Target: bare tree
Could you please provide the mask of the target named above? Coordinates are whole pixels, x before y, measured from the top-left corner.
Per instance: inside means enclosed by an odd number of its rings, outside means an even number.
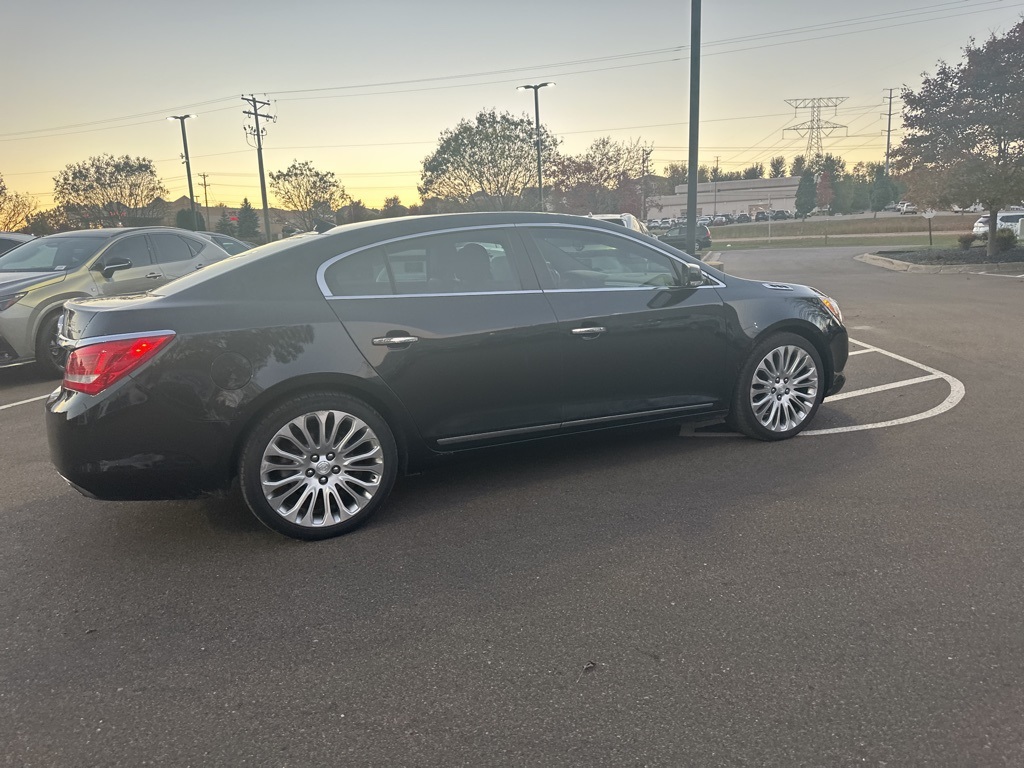
[[[38,205],[35,199],[20,193],[9,191],[1,175],[0,178],[0,231],[14,231],[25,227],[29,216],[36,212]]]

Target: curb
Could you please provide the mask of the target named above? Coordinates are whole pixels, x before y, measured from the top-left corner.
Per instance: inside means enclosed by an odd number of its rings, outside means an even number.
[[[711,267],[723,271],[723,262],[715,258],[718,255],[716,251],[708,251],[701,257],[701,261]]]
[[[853,257],[858,261],[891,270],[910,273],[933,274],[956,274],[973,273],[1018,275],[1024,273],[1024,262],[994,263],[942,265],[917,264],[893,259],[875,254],[861,254]]]

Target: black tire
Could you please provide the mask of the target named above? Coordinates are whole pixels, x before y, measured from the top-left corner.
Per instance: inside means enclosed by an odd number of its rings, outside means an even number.
[[[44,375],[51,378],[63,377],[67,354],[57,343],[58,325],[61,313],[57,311],[44,319],[37,334],[35,345],[35,360],[37,369]]]
[[[765,441],[787,440],[802,431],[813,418],[823,398],[825,388],[824,371],[820,356],[814,346],[804,337],[791,333],[777,333],[757,343],[741,369],[728,422],[731,427],[749,437]],[[770,369],[780,374],[773,382],[768,376]]]
[[[298,395],[265,414],[249,433],[240,456],[239,475],[241,491],[248,507],[258,519],[270,528],[289,537],[306,540],[322,540],[350,532],[368,520],[383,504],[396,480],[399,461],[395,438],[384,418],[368,405],[353,397],[338,392],[318,391]],[[269,451],[272,461],[263,463]],[[271,484],[265,493],[264,480]]]

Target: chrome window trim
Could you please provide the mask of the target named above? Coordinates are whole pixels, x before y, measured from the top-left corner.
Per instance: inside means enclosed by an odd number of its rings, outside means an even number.
[[[637,243],[665,256],[678,263],[686,265],[690,263],[660,248],[644,242],[638,241],[624,233],[605,230],[578,224],[566,223],[543,223],[514,224],[515,227],[528,228],[558,228],[579,229],[591,232],[597,231]],[[728,287],[725,283],[719,280],[705,270],[703,261],[698,263],[706,277],[713,281],[713,285],[698,286],[693,289]],[[596,290],[621,290],[619,289],[551,289],[551,292],[583,291]]]
[[[464,227],[454,227],[446,229],[415,233],[377,241],[342,253],[332,257],[319,266],[316,277],[318,286],[326,299],[339,298],[376,298],[409,296],[414,294],[398,294],[355,296],[337,296],[332,293],[326,283],[324,275],[328,269],[343,258],[377,247],[416,238],[464,232],[498,229],[506,229],[515,225],[505,224],[479,225]],[[465,293],[448,293],[444,294],[423,294],[427,296],[469,295]],[[508,293],[522,293],[527,291],[508,291]],[[485,295],[479,292],[475,295]]]
[[[153,330],[149,331],[107,335],[94,337],[85,337],[76,340],[72,340],[65,336],[61,335],[58,338],[58,344],[65,349],[75,349],[113,341],[119,341],[140,338],[157,335],[166,335],[177,336],[176,331],[168,329],[162,330]]]
[[[444,297],[499,295],[510,295],[541,294],[545,292],[537,288],[512,291],[488,291],[433,293],[397,294],[338,295],[325,296],[328,301],[338,300],[379,299],[423,298]]]

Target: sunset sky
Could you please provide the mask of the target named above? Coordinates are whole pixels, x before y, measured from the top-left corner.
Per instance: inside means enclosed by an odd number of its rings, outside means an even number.
[[[4,9],[5,39],[0,54],[7,73],[0,123],[0,171],[9,189],[35,195],[44,209],[52,204],[53,176],[66,165],[103,153],[152,157],[172,198],[187,193],[179,124],[163,119],[170,114],[196,113],[187,125],[196,196],[204,202],[198,174],[207,173],[209,203],[237,206],[243,196],[260,205],[256,153],[245,143],[242,95],[252,93],[273,103],[264,152],[267,171],[280,170],[297,158],[336,173],[350,195],[373,207],[395,193],[407,204],[416,202],[421,164],[442,131],[486,108],[533,114],[532,93],[515,91],[517,84],[555,80],[558,87],[541,90],[541,119],[562,141],[562,152],[578,153],[597,137],[640,138],[654,145],[654,170],[687,158],[689,3],[657,0],[635,5],[603,0],[522,0],[516,3],[459,0],[351,2],[146,3],[36,0]],[[803,0],[704,0],[703,13],[701,162],[732,171],[781,153],[791,160],[807,142],[782,131],[810,117],[789,108],[784,99],[843,95],[849,99],[829,119],[850,127],[825,140],[825,149],[853,161],[884,159],[884,89],[918,85],[939,59],[958,60],[967,40],[1005,32],[1024,14],[1024,3],[1006,0],[811,2]]]

